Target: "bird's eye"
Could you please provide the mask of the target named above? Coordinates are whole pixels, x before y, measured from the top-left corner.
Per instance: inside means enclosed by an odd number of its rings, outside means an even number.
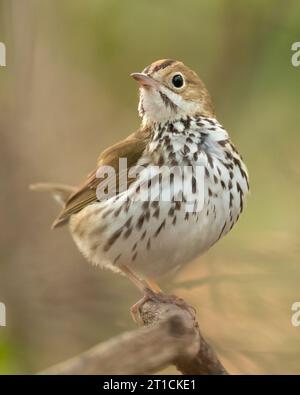
[[[182,87],[184,83],[183,76],[181,74],[177,74],[173,76],[172,80],[172,84],[177,88],[181,88]]]

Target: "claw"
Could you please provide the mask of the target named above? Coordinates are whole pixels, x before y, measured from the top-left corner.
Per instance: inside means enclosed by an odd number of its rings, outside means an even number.
[[[130,308],[130,313],[133,319],[133,321],[137,324],[142,324],[142,321],[140,315],[140,310],[143,305],[148,301],[153,300],[157,297],[158,294],[155,294],[150,288],[146,287],[145,288],[143,297]]]
[[[161,303],[166,303],[174,304],[181,308],[187,310],[194,318],[196,314],[196,309],[192,306],[186,303],[183,299],[178,297],[175,295],[169,295],[162,292],[157,293],[147,287],[144,290],[144,296],[136,303],[130,308],[130,312],[133,319],[136,324],[141,324],[143,323],[141,319],[140,312],[141,307],[148,301],[157,301]]]

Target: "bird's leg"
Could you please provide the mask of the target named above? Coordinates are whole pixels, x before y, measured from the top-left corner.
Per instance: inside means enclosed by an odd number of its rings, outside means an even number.
[[[143,293],[143,297],[136,303],[130,308],[130,312],[133,319],[137,324],[139,322],[138,317],[139,312],[142,305],[148,301],[153,300],[157,301],[161,303],[171,303],[190,311],[193,309],[193,313],[195,313],[194,309],[190,306],[182,299],[174,295],[170,295],[163,293],[163,292],[153,279],[148,278],[144,280],[142,280],[133,272],[126,266],[123,265],[119,267],[129,280]]]
[[[163,293],[162,289],[159,286],[152,278],[145,278],[145,281],[148,286],[153,292],[158,294],[159,293]]]
[[[130,310],[133,320],[138,323],[137,317],[140,309],[144,303],[145,303],[150,300],[160,300],[160,295],[163,295],[163,291],[161,289],[154,280],[149,278],[145,278],[145,282],[147,286],[144,289],[144,294],[142,298],[136,303],[132,306]]]
[[[126,266],[124,265],[123,265],[119,267],[129,280],[132,281],[135,286],[143,293],[144,293],[146,288],[148,288],[154,293],[163,293],[163,292],[156,282],[153,279],[149,278],[145,278],[145,280],[140,279],[137,275]]]
[[[138,322],[137,317],[140,307],[146,302],[157,298],[159,294],[163,294],[160,288],[153,279],[148,279],[142,280],[132,271],[127,267],[127,266],[123,265],[119,267],[122,271],[131,282],[143,293],[143,297],[136,303],[130,308],[130,310],[132,317],[135,322]]]
[[[143,280],[142,280],[133,272],[127,267],[127,266],[123,265],[119,267],[120,269],[133,284],[143,293],[144,293],[145,289],[147,286],[146,282]]]

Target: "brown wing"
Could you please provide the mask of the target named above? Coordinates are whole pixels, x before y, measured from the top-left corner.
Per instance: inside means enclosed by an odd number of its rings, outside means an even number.
[[[128,169],[137,163],[150,139],[150,129],[141,129],[127,137],[126,139],[108,148],[99,156],[97,168],[105,165],[114,167],[117,177],[120,173],[119,166],[119,158],[127,158],[127,167]],[[52,228],[58,227],[68,222],[70,216],[77,213],[88,205],[97,201],[96,190],[100,181],[96,176],[97,169],[96,169],[88,175],[87,180],[70,196],[58,218],[53,223]]]

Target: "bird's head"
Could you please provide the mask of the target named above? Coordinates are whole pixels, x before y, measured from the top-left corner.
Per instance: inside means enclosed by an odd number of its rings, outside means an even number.
[[[169,59],[165,59],[156,61],[144,69],[142,73],[134,73],[130,75],[139,82],[140,90],[139,113],[145,124],[156,122],[163,122],[197,114],[209,117],[214,117],[214,110],[210,96],[204,84],[195,72],[190,69],[181,62]]]

